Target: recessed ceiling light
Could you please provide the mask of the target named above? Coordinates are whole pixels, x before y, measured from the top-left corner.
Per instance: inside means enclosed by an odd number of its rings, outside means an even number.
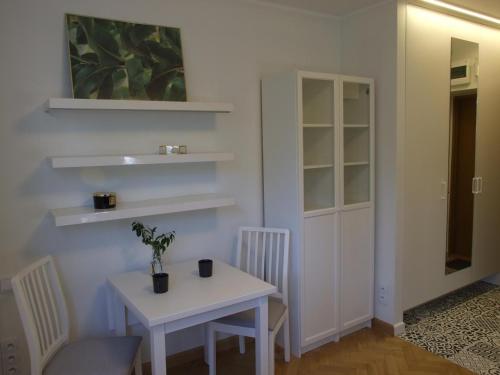
[[[415,2],[419,5],[425,6],[437,10],[439,10],[452,15],[459,16],[478,22],[499,28],[500,28],[500,19],[478,12],[455,5],[439,0],[416,0]]]

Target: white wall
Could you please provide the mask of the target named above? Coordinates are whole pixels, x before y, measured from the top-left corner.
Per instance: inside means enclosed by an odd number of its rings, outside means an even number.
[[[388,1],[379,5],[356,12],[342,19],[342,43],[341,64],[343,74],[366,75],[375,79],[376,93],[376,163],[375,264],[375,288],[383,287],[388,288],[389,299],[385,305],[375,299],[375,317],[393,324],[401,322],[397,284],[397,245],[396,241],[397,231],[397,133],[396,100],[397,78],[397,1]]]
[[[104,285],[107,275],[147,266],[150,255],[130,230],[130,220],[61,228],[56,228],[48,212],[50,208],[89,204],[92,191],[115,190],[121,200],[135,200],[194,192],[219,191],[234,194],[238,207],[147,218],[144,222],[165,231],[175,229],[179,237],[168,254],[170,261],[209,256],[230,260],[238,225],[261,225],[262,215],[260,100],[260,78],[262,74],[297,67],[309,70],[335,72],[339,70],[339,28],[336,19],[259,5],[250,1],[216,0],[149,0],[144,2],[107,0],[21,0],[0,2],[0,47],[2,58],[0,101],[0,156],[2,160],[0,194],[0,235],[2,239],[0,275],[9,275],[32,260],[47,254],[55,255],[70,309],[72,336],[108,335],[104,297]],[[226,101],[234,103],[235,112],[227,115],[103,112],[44,112],[43,105],[48,97],[71,96],[63,13],[72,13],[179,27],[181,31],[189,100]],[[155,152],[160,143],[186,143],[190,151],[213,150],[233,151],[237,155],[234,162],[211,165],[123,167],[74,170],[52,170],[46,158],[53,155],[142,153]],[[22,336],[17,319],[12,313],[13,296],[1,296],[1,337]],[[169,353],[197,345],[201,332],[197,329],[169,336],[167,340]]]
[[[404,220],[405,230],[403,295],[403,307],[407,309],[500,271],[500,255],[498,251],[498,223],[500,178],[498,145],[500,141],[500,130],[498,126],[500,87],[499,81],[500,71],[500,31],[410,5],[407,10],[406,81],[405,178],[405,216]],[[474,230],[474,243],[471,268],[445,276],[445,268],[447,209],[447,199],[441,199],[441,181],[447,181],[448,169],[449,93],[450,46],[452,37],[479,43],[479,72],[476,162],[476,176],[484,176],[485,186],[484,193],[475,198]]]

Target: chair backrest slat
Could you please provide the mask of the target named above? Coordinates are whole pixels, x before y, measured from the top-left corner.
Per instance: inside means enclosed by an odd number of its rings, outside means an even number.
[[[284,242],[283,247],[288,250],[286,250],[286,256],[283,256],[283,265],[282,267],[283,271],[283,275],[282,280],[286,280],[287,284],[288,282],[288,275],[289,259],[290,237],[288,232],[284,237]],[[282,288],[282,292],[283,294],[282,299],[288,302],[288,286]]]
[[[40,317],[43,322],[42,327],[45,337],[46,342],[48,343],[47,348],[49,347],[51,343],[55,340],[54,336],[52,332],[52,325],[51,321],[50,314],[47,307],[47,298],[45,294],[44,286],[40,277],[41,267],[33,272],[33,277],[35,281],[35,286],[38,291],[38,295],[40,296],[40,310],[41,312]]]
[[[51,307],[49,300],[49,296],[53,293],[49,293],[50,285],[46,283],[44,276],[43,271],[46,267],[41,267],[43,268],[38,269],[37,276],[38,285],[42,292],[42,303],[44,310],[44,314],[45,316],[48,335],[50,342],[54,342],[57,338],[57,334],[54,329],[53,316],[58,314],[55,314],[52,312],[57,310],[52,310],[52,305]]]
[[[46,350],[47,343],[46,345],[45,337],[42,331],[42,324],[40,319],[39,308],[35,299],[34,287],[32,279],[31,274],[27,274],[24,282],[26,291],[29,298],[30,306],[36,327],[37,332],[39,336],[39,347],[41,348],[42,352]]]
[[[279,250],[276,251],[275,270],[275,284],[279,289],[279,272],[280,258],[280,254]],[[281,236],[278,232],[277,237],[277,249],[280,249],[281,241]]]
[[[284,229],[247,227],[243,227],[239,229],[238,242],[237,266],[241,269],[263,280],[276,286],[279,291],[274,295],[282,300],[288,306],[288,271],[289,241],[289,230]],[[244,263],[241,262],[245,259]]]
[[[259,253],[258,248],[259,250],[259,232],[255,232],[255,236],[254,247],[253,255],[254,263],[253,274],[258,277],[258,268],[257,268]]]
[[[270,232],[269,247],[268,256],[267,267],[267,271],[266,276],[267,278],[270,274],[271,276],[271,268],[273,263],[272,260],[274,251],[273,250],[273,240],[275,236],[275,233]]]
[[[68,318],[67,309],[52,257],[45,257],[26,268],[13,277],[12,282],[13,289],[28,343],[30,354],[32,374],[41,374],[45,366],[53,355],[68,339]]]
[[[251,251],[251,244],[252,234],[249,230],[247,233],[247,247],[248,249],[247,254],[247,258],[245,268],[246,272],[250,273],[250,269],[249,267],[250,263]]]
[[[58,314],[53,314],[53,320],[54,326],[53,328],[55,337],[59,337],[62,333],[62,329],[60,320]],[[46,267],[43,267],[42,270],[44,283],[47,290],[50,288],[50,280],[48,276]],[[55,303],[54,296],[52,293],[48,293],[48,298],[51,310],[53,311],[57,311],[56,305]]]
[[[260,257],[260,261],[261,265],[260,269],[259,278],[264,279],[265,279],[265,273],[266,253],[266,232],[264,232],[262,238],[263,236],[262,243],[262,253]]]

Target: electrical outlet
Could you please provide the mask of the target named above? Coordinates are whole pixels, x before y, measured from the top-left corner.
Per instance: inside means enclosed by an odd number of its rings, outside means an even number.
[[[388,288],[385,286],[380,286],[378,289],[378,296],[377,294],[378,302],[382,305],[387,305],[389,302],[389,297]]]
[[[17,365],[19,360],[18,355],[18,343],[17,338],[9,338],[1,341],[0,346],[2,360],[2,364],[3,374],[8,375],[18,374],[18,367]]]

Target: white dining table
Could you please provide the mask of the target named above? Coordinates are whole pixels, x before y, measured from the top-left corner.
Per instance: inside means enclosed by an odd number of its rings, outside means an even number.
[[[139,271],[117,274],[108,278],[108,308],[110,324],[114,326],[116,334],[122,336],[127,335],[128,317],[130,313],[150,331],[151,365],[153,375],[163,375],[167,373],[166,360],[165,335],[172,332],[211,321],[232,314],[255,308],[256,340],[256,375],[268,375],[268,296],[277,292],[276,287],[221,261],[213,261],[213,276],[208,278],[200,278],[198,274],[198,264],[197,259],[180,263],[168,265],[166,271],[169,275],[169,290],[163,294],[154,294],[151,275],[145,271]]]

